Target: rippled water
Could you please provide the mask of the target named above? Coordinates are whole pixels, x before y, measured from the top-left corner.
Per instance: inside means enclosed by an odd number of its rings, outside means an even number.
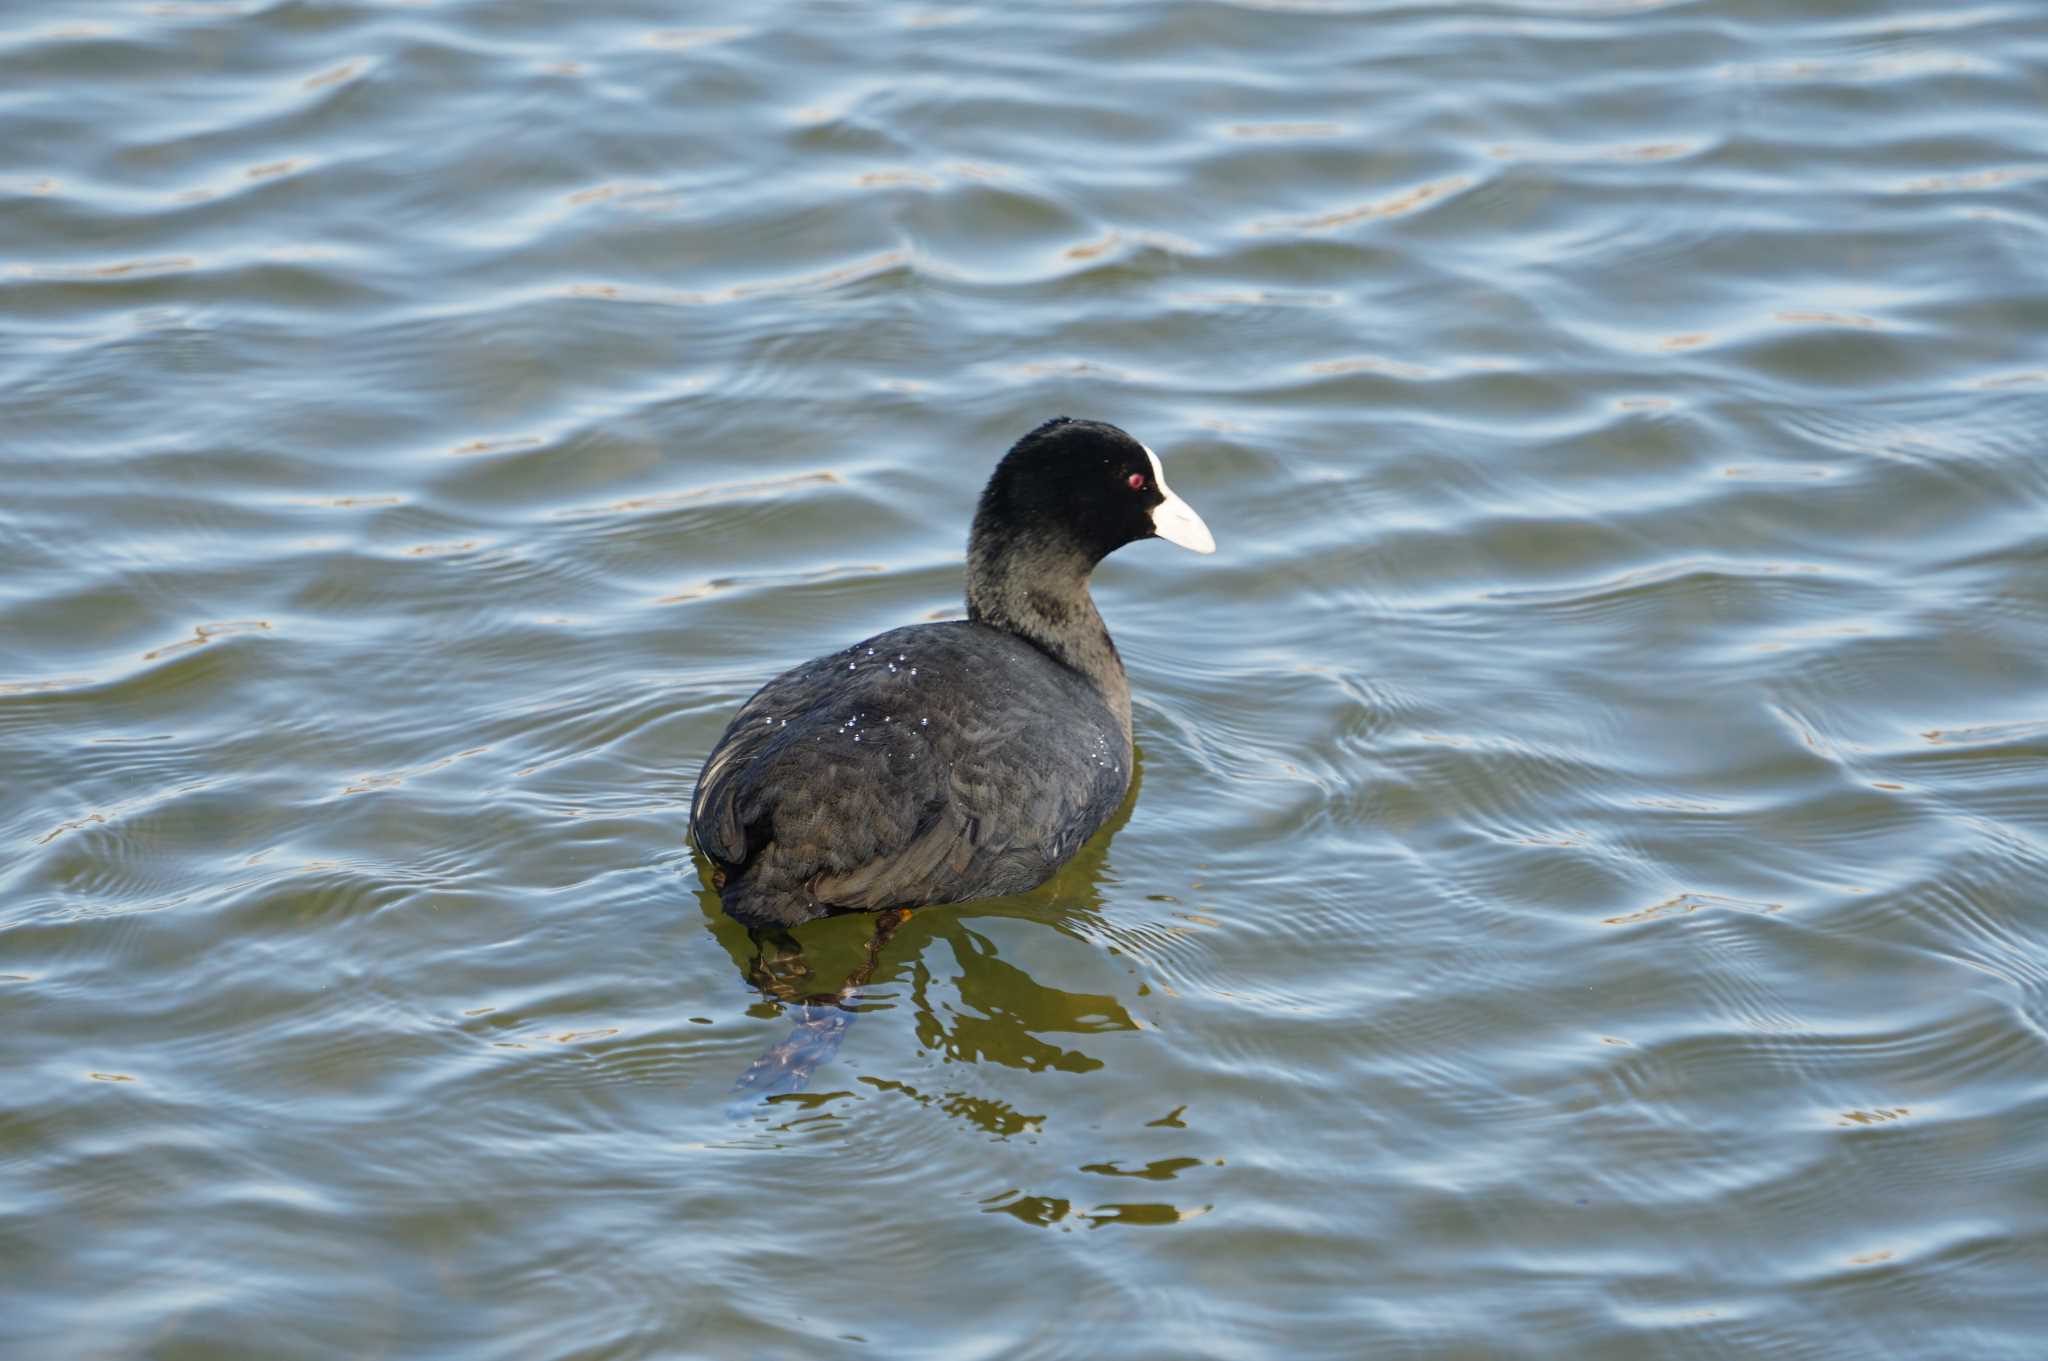
[[[2037,1357],[2048,1344],[2048,270],[2048,29],[2039,6],[1646,0],[900,7],[287,3],[17,5],[0,38],[0,1351],[11,1357]],[[1128,816],[1037,893],[915,916],[895,937],[805,1090],[727,1111],[735,1082],[796,1018],[745,980],[750,945],[702,888],[683,837],[693,774],[736,702],[781,667],[890,625],[957,613],[966,516],[991,461],[1019,431],[1060,411],[1118,421],[1158,449],[1223,546],[1213,560],[1140,544],[1105,565],[1097,593],[1132,670],[1142,773]],[[821,988],[861,967],[867,922],[839,919],[802,934]]]

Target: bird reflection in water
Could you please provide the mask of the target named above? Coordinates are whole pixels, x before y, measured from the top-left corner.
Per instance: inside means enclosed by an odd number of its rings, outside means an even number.
[[[919,1042],[957,1061],[988,1062],[1029,1070],[1088,1071],[1102,1066],[1101,1060],[1046,1040],[1046,1034],[1136,1030],[1138,1025],[1115,997],[1049,988],[995,953],[994,943],[970,926],[976,920],[999,916],[1039,922],[1077,940],[1100,939],[1098,924],[1110,841],[1130,817],[1142,779],[1142,763],[1134,759],[1133,782],[1124,802],[1105,826],[1051,881],[1026,894],[969,903],[830,918],[801,927],[810,951],[789,929],[746,931],[721,911],[707,863],[697,857],[700,905],[709,928],[759,998],[755,1014],[783,1014],[791,1024],[787,1035],[753,1061],[735,1080],[728,1116],[745,1119],[768,1098],[802,1092],[818,1069],[833,1060],[862,1013],[891,1009],[895,1003],[868,988],[907,981]],[[926,946],[943,939],[960,967],[954,983],[966,1008],[941,1010],[930,998],[932,974],[925,962]],[[893,1081],[886,1086],[922,1100],[922,1095]]]

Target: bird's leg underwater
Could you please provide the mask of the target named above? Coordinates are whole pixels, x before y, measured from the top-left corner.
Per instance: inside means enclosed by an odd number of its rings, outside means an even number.
[[[877,971],[883,950],[896,930],[911,916],[911,909],[897,908],[877,914],[875,929],[866,945],[864,959],[837,991],[800,994],[781,980],[777,971],[808,979],[811,970],[802,963],[800,947],[786,931],[754,933],[758,952],[749,969],[749,978],[772,999],[786,1003],[793,1023],[789,1035],[754,1061],[735,1082],[733,1091],[744,1098],[727,1109],[730,1116],[745,1116],[753,1103],[749,1098],[801,1092],[816,1069],[834,1057],[858,1014],[846,1005]],[[771,962],[771,948],[777,951]]]
[[[890,908],[877,914],[875,930],[866,944],[864,963],[850,974],[838,993],[839,1000],[843,1002],[851,999],[871,978],[879,965],[882,951],[899,927],[911,917],[913,908]]]

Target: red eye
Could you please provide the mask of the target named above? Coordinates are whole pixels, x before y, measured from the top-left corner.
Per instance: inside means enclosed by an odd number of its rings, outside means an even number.
[[[1131,473],[1127,479],[1128,485],[1134,490],[1138,490],[1143,488],[1145,484],[1145,479],[1143,475],[1139,473]]]

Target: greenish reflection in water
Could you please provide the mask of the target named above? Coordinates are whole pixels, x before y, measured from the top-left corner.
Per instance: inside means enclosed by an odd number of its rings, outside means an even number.
[[[1046,1037],[1139,1028],[1114,996],[1071,992],[1041,983],[1023,969],[998,957],[993,940],[971,928],[977,917],[1024,919],[1084,940],[1097,933],[1110,843],[1129,820],[1143,782],[1143,754],[1134,749],[1132,786],[1117,813],[1047,884],[1027,895],[897,913],[841,915],[787,931],[749,933],[720,911],[707,862],[693,852],[700,908],[708,928],[761,999],[750,1014],[789,1017],[792,1033],[747,1067],[734,1084],[741,1097],[728,1113],[745,1115],[751,1098],[776,1099],[803,1091],[818,1068],[834,1060],[860,1013],[896,1009],[907,996],[919,1044],[952,1062],[997,1064],[1026,1071],[1088,1072],[1103,1066],[1102,1060]],[[955,1094],[944,1103],[995,1134],[1015,1133],[1043,1117],[1020,1117],[999,1104]],[[960,1005],[945,1016],[933,1002],[929,947],[936,942],[948,946],[958,972],[949,979]],[[920,1101],[929,1099],[902,1083],[879,1084]]]

